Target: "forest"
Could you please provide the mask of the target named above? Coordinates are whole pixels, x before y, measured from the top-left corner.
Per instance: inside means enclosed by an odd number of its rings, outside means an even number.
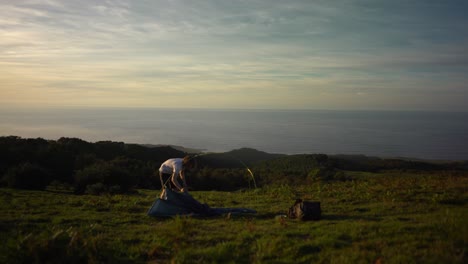
[[[298,184],[319,181],[342,181],[353,180],[348,171],[374,172],[391,171],[467,171],[468,161],[457,161],[435,162],[393,158],[381,158],[356,155],[340,155],[310,154],[290,155],[265,153],[254,149],[244,148],[222,153],[187,153],[168,146],[146,146],[121,142],[103,141],[92,143],[76,138],[61,138],[57,140],[48,140],[40,138],[23,138],[15,136],[0,137],[0,186],[21,189],[43,190],[50,186],[67,188],[77,194],[129,193],[136,189],[157,189],[161,187],[157,170],[162,162],[170,158],[192,155],[197,164],[197,168],[188,174],[188,184],[194,190],[210,190],[229,191],[238,190],[271,184]]]

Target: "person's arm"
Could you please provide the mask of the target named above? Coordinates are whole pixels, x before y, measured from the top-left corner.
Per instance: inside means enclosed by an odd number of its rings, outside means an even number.
[[[181,191],[183,187],[180,184],[177,179],[179,177],[180,171],[179,171],[175,169],[174,168],[172,175],[171,180],[175,187],[180,191]]]
[[[187,192],[187,186],[185,178],[184,167],[183,169],[182,161],[178,162],[174,162],[173,167],[173,171],[172,175],[171,180],[176,188],[181,192]],[[181,185],[178,178],[180,178],[182,181],[182,187]]]
[[[183,187],[181,190],[183,192],[187,192],[187,185],[185,177],[185,171],[186,170],[182,169],[179,174],[180,174],[180,177],[182,181]]]

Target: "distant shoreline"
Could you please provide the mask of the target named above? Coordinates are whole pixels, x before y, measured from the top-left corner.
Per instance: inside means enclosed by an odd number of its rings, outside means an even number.
[[[244,147],[252,148],[271,153],[280,153],[289,155],[313,153],[324,153],[328,155],[364,155],[373,157],[409,159],[414,160],[468,160],[468,149],[459,142],[468,142],[468,112],[377,111],[359,110],[346,111],[340,110],[278,109],[271,110],[261,109],[207,109],[203,108],[191,109],[159,108],[75,108],[71,107],[66,109],[58,108],[31,110],[6,109],[0,112],[0,135],[16,135],[27,138],[40,137],[50,139],[57,139],[61,137],[76,137],[92,142],[108,140],[146,145],[171,145],[189,152],[223,152]]]
[[[23,137],[15,135],[0,135],[0,137],[17,137],[23,139],[43,139],[47,141],[57,141],[61,138],[71,138],[81,140],[93,144],[99,142],[107,142],[122,143],[128,145],[137,145],[149,148],[169,147],[179,151],[184,152],[190,155],[203,154],[201,155],[210,154],[224,154],[241,150],[248,150],[266,154],[271,155],[282,155],[286,156],[305,155],[312,155],[323,154],[332,157],[337,157],[349,159],[375,159],[396,160],[420,162],[439,164],[462,162],[468,162],[468,159],[428,159],[411,157],[397,156],[380,156],[360,154],[338,154],[316,153],[308,152],[310,153],[296,153],[292,154],[284,153],[272,153],[257,149],[248,147],[244,147],[233,149],[226,151],[210,151],[207,149],[199,149],[186,147],[177,145],[167,144],[148,144],[132,143],[120,141],[107,140],[93,141],[88,141],[80,138],[74,137],[61,137],[57,139],[51,139],[39,137]]]

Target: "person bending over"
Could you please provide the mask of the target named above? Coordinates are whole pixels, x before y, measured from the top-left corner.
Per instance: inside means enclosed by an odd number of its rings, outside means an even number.
[[[171,188],[175,189],[180,192],[186,193],[188,192],[187,187],[185,174],[186,170],[194,168],[194,159],[188,155],[183,158],[174,158],[166,160],[159,168],[159,173],[161,181],[162,187],[166,186],[170,178],[170,183],[168,184]],[[181,183],[178,181],[181,180]]]

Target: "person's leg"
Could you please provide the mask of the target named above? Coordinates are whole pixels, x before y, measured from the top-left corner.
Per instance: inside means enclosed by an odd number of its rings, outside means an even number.
[[[162,189],[165,185],[168,188],[172,188],[172,185],[170,181],[172,175],[170,174],[163,173],[159,172],[161,173],[158,175],[160,175],[161,185]]]

